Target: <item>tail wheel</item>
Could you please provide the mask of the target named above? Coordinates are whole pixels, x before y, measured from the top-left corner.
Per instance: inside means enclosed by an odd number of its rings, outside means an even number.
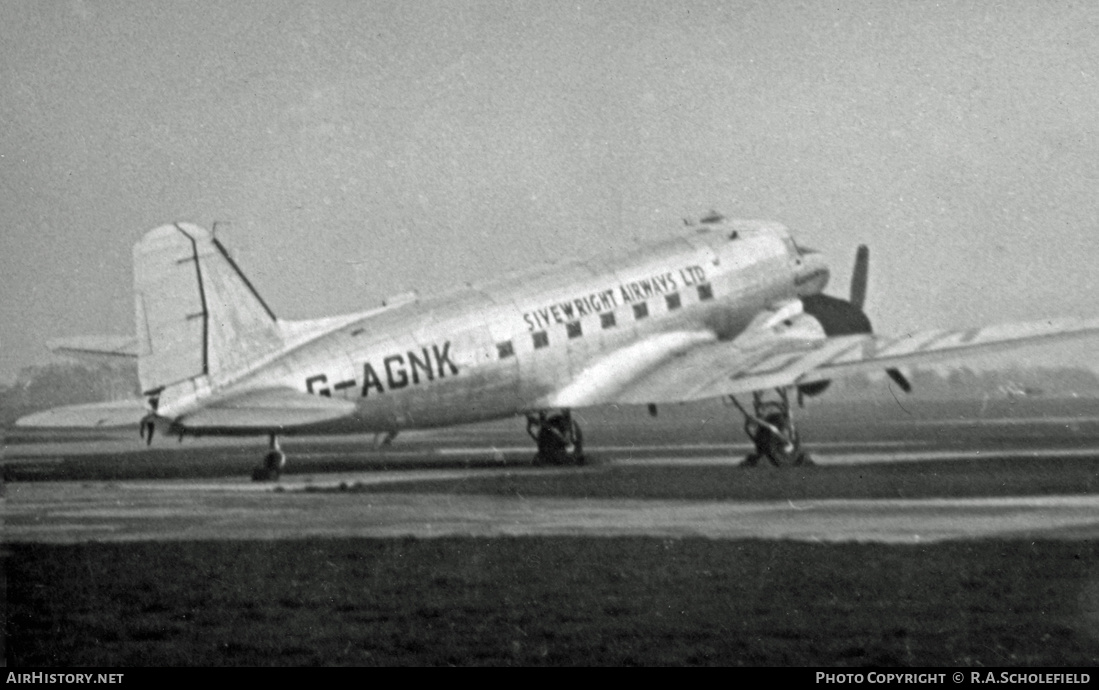
[[[264,467],[273,472],[279,472],[286,465],[286,458],[284,453],[280,450],[271,450],[264,456]]]
[[[275,481],[279,479],[282,470],[286,463],[286,459],[285,454],[280,450],[274,449],[267,452],[263,459],[263,465],[254,469],[252,477],[253,481]]]

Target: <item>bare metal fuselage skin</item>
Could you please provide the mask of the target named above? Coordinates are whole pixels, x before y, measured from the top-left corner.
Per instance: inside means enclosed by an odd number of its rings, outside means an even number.
[[[613,370],[615,353],[636,343],[703,337],[721,340],[734,339],[762,309],[823,289],[828,273],[819,255],[799,253],[783,225],[760,222],[739,222],[703,228],[663,243],[616,256],[580,260],[367,314],[305,341],[228,385],[239,390],[285,386],[316,395],[353,401],[357,410],[353,418],[316,426],[282,430],[283,434],[352,431],[377,432],[478,422],[541,409],[583,405],[583,377]]]

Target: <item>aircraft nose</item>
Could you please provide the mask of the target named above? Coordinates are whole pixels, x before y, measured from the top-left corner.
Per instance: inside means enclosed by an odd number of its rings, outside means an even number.
[[[830,278],[830,271],[826,260],[823,254],[815,250],[798,246],[799,262],[795,277],[795,288],[799,296],[806,296],[820,293],[824,290]]]

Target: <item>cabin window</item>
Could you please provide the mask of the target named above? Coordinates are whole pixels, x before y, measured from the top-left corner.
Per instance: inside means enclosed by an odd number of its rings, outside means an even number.
[[[633,305],[633,310],[634,316],[636,320],[640,320],[646,318],[648,315],[648,310],[647,303],[641,302]]]
[[[600,314],[601,325],[603,329],[607,329],[616,326],[616,320],[614,312],[606,312]]]
[[[672,293],[665,296],[667,307],[669,311],[674,310],[680,308],[681,304],[681,299],[679,293]]]
[[[713,292],[711,284],[707,283],[698,286],[698,293],[700,301],[705,301],[713,299]]]
[[[575,338],[582,336],[582,330],[581,325],[579,321],[574,321],[566,324],[567,334],[570,339]]]
[[[548,336],[545,331],[539,331],[532,334],[533,343],[535,350],[549,346]]]
[[[514,349],[511,341],[505,341],[497,344],[499,359],[504,359],[514,355]]]

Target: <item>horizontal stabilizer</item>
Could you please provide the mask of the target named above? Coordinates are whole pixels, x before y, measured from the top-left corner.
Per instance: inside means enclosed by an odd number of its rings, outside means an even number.
[[[137,358],[137,339],[132,336],[104,335],[88,335],[54,339],[47,341],[46,345],[49,350],[57,354],[98,362],[120,362]]]
[[[277,430],[332,421],[350,416],[354,413],[355,404],[350,401],[309,394],[287,388],[272,388],[251,391],[221,400],[211,402],[198,411],[181,417],[176,422],[191,430]]]
[[[130,426],[137,427],[140,422],[149,412],[145,400],[137,399],[127,400],[75,405],[56,408],[22,417],[16,421],[16,427],[39,428],[113,428]]]

